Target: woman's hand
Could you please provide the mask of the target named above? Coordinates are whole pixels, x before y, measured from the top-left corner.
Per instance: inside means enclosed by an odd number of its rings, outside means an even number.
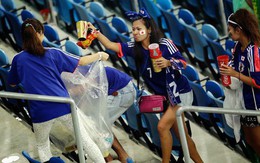
[[[109,58],[109,54],[108,54],[104,52],[98,52],[98,53],[101,57],[99,58],[103,61],[105,61]]]
[[[92,30],[96,30],[96,29],[91,22],[87,22],[88,28],[91,28]]]
[[[164,58],[165,57],[160,57],[162,58],[159,58],[155,60],[155,64],[160,68],[165,68],[171,66],[171,65],[170,61]]]
[[[238,78],[239,74],[240,73],[236,71],[231,67],[226,65],[222,65],[219,69],[220,69],[220,74],[223,75],[227,75],[231,76],[236,77]]]

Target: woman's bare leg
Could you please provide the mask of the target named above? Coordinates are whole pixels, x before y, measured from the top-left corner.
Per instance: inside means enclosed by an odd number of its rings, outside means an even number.
[[[176,112],[179,107],[180,106],[169,106],[169,107],[160,120],[158,126],[158,131],[160,136],[162,151],[162,162],[165,163],[170,161],[171,152],[172,148],[172,136],[170,132],[170,128],[173,128],[173,130],[179,140],[179,133],[177,124],[176,119]],[[187,128],[185,124],[184,126],[185,132],[187,138],[187,142],[190,154],[191,159],[196,163],[201,163],[203,162],[197,150],[194,142],[188,134]]]
[[[256,127],[250,127],[242,126],[245,136],[246,141],[253,149],[257,154],[260,158],[260,126]]]
[[[170,105],[164,114],[161,118],[157,126],[160,138],[162,151],[162,163],[168,163],[170,162],[170,158],[172,149],[172,142],[173,144],[172,136],[170,132],[170,129],[175,121],[174,113],[173,109],[174,110],[173,106]]]

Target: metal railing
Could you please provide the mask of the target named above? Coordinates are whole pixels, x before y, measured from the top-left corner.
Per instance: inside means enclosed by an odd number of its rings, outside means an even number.
[[[200,112],[209,113],[229,114],[247,115],[256,116],[260,116],[260,111],[241,110],[227,109],[210,107],[192,106],[184,106],[186,107],[182,107],[177,110],[176,114],[178,129],[180,135],[180,139],[184,155],[185,161],[185,163],[191,163],[190,154],[189,156],[189,151],[188,147],[185,133],[183,125],[182,116],[181,116],[183,112],[188,111]]]
[[[0,97],[3,97],[17,99],[31,100],[44,101],[53,102],[66,103],[70,104],[71,110],[72,118],[74,129],[77,147],[80,163],[85,163],[84,151],[83,150],[82,140],[80,137],[79,123],[77,113],[77,107],[74,106],[76,106],[73,99],[64,97],[51,96],[43,95],[32,94],[20,93],[6,92],[2,91],[4,92],[0,92]]]

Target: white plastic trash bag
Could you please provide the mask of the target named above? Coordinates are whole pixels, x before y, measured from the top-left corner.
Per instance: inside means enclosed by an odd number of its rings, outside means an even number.
[[[107,78],[103,63],[102,61],[97,61],[88,66],[80,66],[76,69],[74,73],[62,73],[62,78],[69,92],[71,97],[75,102],[76,105],[79,109],[78,114],[80,126],[84,128],[84,131],[80,131],[83,135],[87,133],[95,142],[99,147],[104,156],[108,155],[108,150],[111,148],[113,140],[112,128],[109,124],[108,118],[107,107],[107,99],[108,85]]]
[[[231,77],[231,82],[230,89],[226,88],[224,88],[225,95],[225,99],[223,104],[223,108],[232,109],[243,109],[244,107],[244,103],[242,91],[243,90],[243,86],[242,82],[237,79],[238,78]],[[225,118],[228,125],[232,128],[233,128],[236,141],[238,142],[240,139],[240,131],[241,127],[240,120],[240,115],[230,114],[225,114]]]

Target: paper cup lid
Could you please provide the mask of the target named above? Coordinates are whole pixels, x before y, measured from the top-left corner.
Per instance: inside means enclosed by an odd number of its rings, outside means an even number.
[[[148,48],[151,49],[155,49],[159,48],[159,44],[155,43],[153,43],[149,45]]]

